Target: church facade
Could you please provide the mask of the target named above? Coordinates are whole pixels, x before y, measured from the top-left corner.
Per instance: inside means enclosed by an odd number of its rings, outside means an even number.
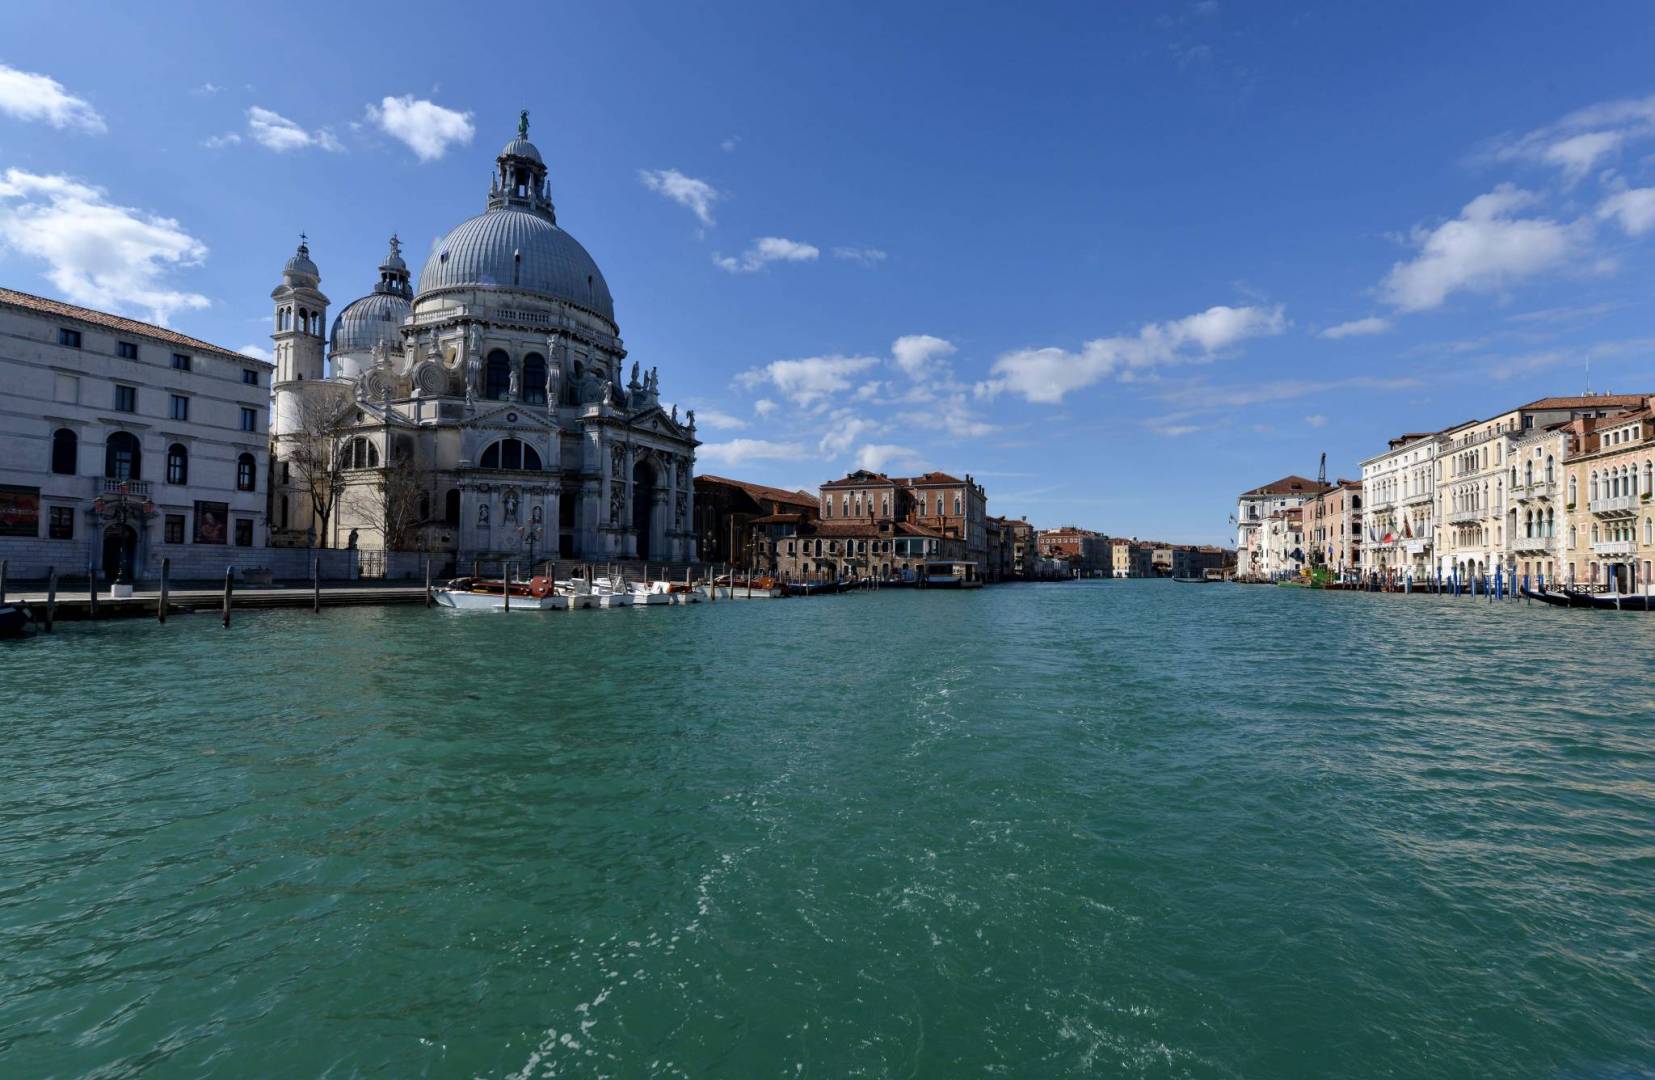
[[[485,211],[448,231],[414,280],[394,236],[372,291],[343,307],[324,336],[328,301],[305,242],[288,261],[272,298],[275,312],[272,441],[272,544],[425,551],[463,566],[475,559],[541,559],[694,561],[695,415],[661,407],[657,372],[627,361],[607,282],[586,249],[558,224],[543,158],[527,137],[527,114],[498,157]]]

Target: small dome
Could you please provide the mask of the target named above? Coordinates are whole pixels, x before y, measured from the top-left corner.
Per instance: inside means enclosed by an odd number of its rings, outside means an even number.
[[[517,157],[526,158],[538,163],[544,162],[536,146],[526,138],[518,137],[507,143],[501,152],[500,157]]]
[[[400,350],[402,344],[401,325],[411,312],[411,303],[407,298],[391,293],[376,292],[351,302],[340,311],[333,324],[330,336],[330,353],[344,353],[371,350],[377,343],[393,350]]]
[[[283,270],[284,276],[293,279],[298,279],[297,284],[315,285],[319,283],[320,273],[316,265],[309,257],[308,245],[303,238],[295,253],[285,262]]]
[[[614,323],[613,303],[606,281],[593,259],[574,237],[541,214],[502,206],[462,222],[440,241],[425,264],[417,286],[421,296],[439,290],[482,287],[514,290],[562,300],[596,313]]]

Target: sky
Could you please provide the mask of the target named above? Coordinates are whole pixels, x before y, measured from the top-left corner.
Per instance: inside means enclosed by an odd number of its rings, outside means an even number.
[[[448,229],[483,209],[494,158],[527,108],[560,217],[605,271],[630,359],[659,368],[663,399],[698,411],[698,470],[805,489],[858,468],[969,473],[986,486],[991,513],[1179,542],[1226,542],[1236,493],[1286,474],[1352,476],[1399,431],[1434,430],[1551,393],[1655,391],[1655,77],[1648,62],[1655,10],[1640,4],[1243,4],[1229,0],[1157,4],[527,4],[470,15],[460,5],[109,5],[11,0],[0,11],[0,284],[165,324],[231,348],[269,349],[270,292],[303,230],[335,312],[371,287],[393,231],[416,269]]]

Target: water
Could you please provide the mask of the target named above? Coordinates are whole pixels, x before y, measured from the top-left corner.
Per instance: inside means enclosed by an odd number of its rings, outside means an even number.
[[[211,617],[75,626],[0,652],[0,1075],[33,1076],[1196,1077],[1649,1077],[1655,1053],[1655,617],[1270,588],[1107,582],[609,612],[474,615],[397,608],[239,615],[228,632]]]

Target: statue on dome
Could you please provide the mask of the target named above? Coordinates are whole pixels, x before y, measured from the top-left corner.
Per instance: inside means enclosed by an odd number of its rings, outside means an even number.
[[[518,130],[518,138],[526,140],[527,136],[529,121],[529,112],[525,109],[520,111]]]

